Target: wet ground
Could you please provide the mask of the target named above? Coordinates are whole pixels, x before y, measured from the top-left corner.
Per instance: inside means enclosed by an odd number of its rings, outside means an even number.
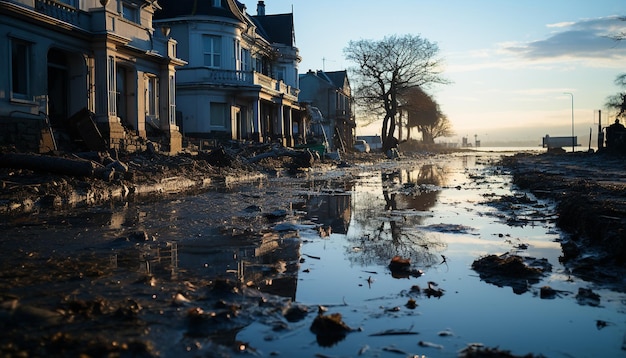
[[[461,153],[361,164],[328,171],[311,171],[296,178],[281,176],[184,195],[168,196],[153,201],[11,217],[0,225],[0,305],[0,352],[5,356],[79,355],[168,356],[338,356],[393,357],[403,356],[454,357],[474,351],[508,351],[514,356],[589,357],[624,355],[626,324],[623,282],[593,281],[563,265],[561,243],[570,238],[555,225],[559,219],[553,197],[540,197],[513,187],[510,169],[499,165],[499,153]]]

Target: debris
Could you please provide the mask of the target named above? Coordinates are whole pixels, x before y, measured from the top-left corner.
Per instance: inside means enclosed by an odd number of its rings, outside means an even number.
[[[557,293],[554,289],[549,286],[545,285],[547,286],[542,286],[540,289],[540,298],[543,299],[553,299],[556,297],[556,293]]]
[[[451,330],[447,329],[439,332],[438,331],[438,336],[445,337],[454,336],[454,334]]]
[[[428,287],[423,290],[423,293],[428,297],[435,297],[439,298],[444,295],[444,290],[439,288],[435,288],[439,285],[432,281],[428,281]]]
[[[512,354],[507,350],[502,350],[496,347],[496,348],[485,347],[482,343],[471,343],[459,352],[458,358],[485,358],[489,357],[500,358],[525,358],[544,357],[541,355],[536,356],[530,353],[523,356],[517,356]]]
[[[528,291],[530,284],[539,282],[540,277],[546,272],[551,271],[551,266],[546,259],[538,259],[507,254],[500,255],[489,255],[476,260],[472,263],[472,269],[479,273],[480,277],[485,281],[500,287],[507,286],[512,287],[515,293],[520,294]]]
[[[423,271],[421,270],[411,268],[410,258],[403,258],[399,256],[394,256],[391,260],[388,266],[392,274],[392,277],[396,278],[400,278],[419,277],[423,275]]]
[[[417,335],[420,333],[413,331],[412,332],[413,326],[412,326],[407,329],[390,329],[383,331],[375,333],[370,334],[369,336],[385,336],[404,335]]]
[[[424,347],[439,349],[443,349],[445,347],[442,345],[426,341],[421,341],[421,339],[418,343],[419,346]]]
[[[584,288],[580,287],[582,288],[579,288],[578,293],[576,297],[578,304],[583,305],[595,306],[599,306],[601,301],[600,299],[600,295],[597,294],[590,289]]]
[[[328,347],[332,346],[345,338],[346,334],[353,331],[347,324],[343,322],[341,313],[334,313],[326,315],[320,312],[313,322],[310,328],[311,331],[316,334],[318,344],[323,347]]]

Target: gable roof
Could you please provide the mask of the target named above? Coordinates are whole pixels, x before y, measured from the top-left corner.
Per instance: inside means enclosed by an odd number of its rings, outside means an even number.
[[[343,70],[339,71],[325,72],[324,73],[328,78],[331,83],[337,88],[343,88],[347,80],[347,71]]]
[[[331,86],[335,88],[344,88],[345,85],[349,83],[346,70],[326,72],[321,70],[318,70],[315,72],[310,69],[308,73],[298,75],[300,79],[306,78],[307,76],[311,76],[327,83]]]

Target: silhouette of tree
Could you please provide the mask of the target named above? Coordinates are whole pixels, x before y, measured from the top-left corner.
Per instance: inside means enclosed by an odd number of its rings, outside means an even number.
[[[614,95],[608,97],[605,105],[607,108],[614,109],[618,111],[617,117],[622,117],[626,112],[626,73],[617,76],[614,83],[623,89],[623,91]]]
[[[390,36],[378,41],[368,40],[350,41],[344,52],[347,60],[356,63],[356,67],[350,69],[353,75],[357,100],[369,110],[384,115],[381,134],[384,152],[393,147],[400,102],[400,98],[403,92],[413,88],[438,83],[442,84],[447,82],[441,75],[441,60],[437,58],[439,49],[437,45],[419,36],[406,35],[401,37],[395,36]]]
[[[447,117],[441,111],[437,102],[429,95],[420,88],[417,87],[409,89],[403,93],[401,99],[403,103],[401,109],[408,114],[407,127],[407,139],[410,139],[410,128],[417,128],[422,134],[422,139],[424,143],[432,144],[436,138],[444,136],[451,136],[453,133],[451,125]]]

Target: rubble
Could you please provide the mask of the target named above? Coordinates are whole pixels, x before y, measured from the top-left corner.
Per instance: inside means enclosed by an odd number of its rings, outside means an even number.
[[[133,199],[138,197],[163,195],[205,189],[212,186],[229,186],[236,182],[261,180],[269,175],[288,175],[314,165],[333,165],[337,163],[327,159],[319,160],[308,150],[293,150],[273,144],[231,143],[227,146],[220,146],[196,152],[195,147],[175,156],[148,149],[142,152],[130,153],[120,153],[115,150],[95,152],[71,153],[52,152],[47,155],[14,152],[9,148],[0,148],[0,214],[15,214],[54,209],[79,207]]]

